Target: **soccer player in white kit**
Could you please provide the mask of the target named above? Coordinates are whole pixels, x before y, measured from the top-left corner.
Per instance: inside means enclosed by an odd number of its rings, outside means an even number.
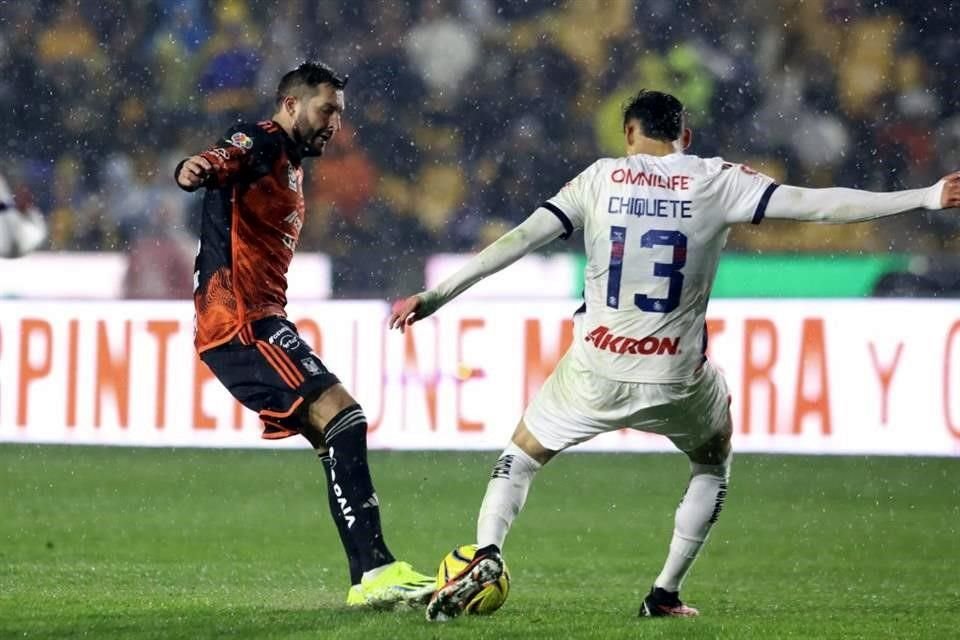
[[[720,254],[733,223],[759,224],[766,218],[842,223],[860,221],[916,209],[937,209],[960,206],[960,173],[951,174],[929,188],[880,194],[843,188],[807,189],[781,185],[742,164],[684,154],[691,140],[682,105],[673,95],[643,90],[624,108],[625,157],[598,160],[542,204],[529,218],[474,257],[468,264],[437,287],[397,303],[390,317],[390,328],[402,328],[430,315],[473,284],[558,237],[568,238],[575,229],[583,229],[587,259],[583,306],[575,313],[573,343],[527,408],[509,444],[495,464],[477,521],[477,552],[472,564],[437,591],[427,608],[428,620],[456,617],[475,594],[503,571],[501,550],[509,528],[522,507],[535,473],[557,453],[606,431],[627,427],[664,435],[690,458],[691,477],[675,516],[675,526],[666,561],[639,610],[642,616],[698,616],[698,611],[679,600],[680,587],[724,505],[730,473],[732,425],[729,410],[730,395],[723,377],[706,358],[705,314]]]
[[[16,258],[31,252],[41,245],[47,235],[47,227],[44,219],[39,210],[34,207],[28,207],[21,211],[16,205],[13,194],[3,176],[0,174],[0,258]]]

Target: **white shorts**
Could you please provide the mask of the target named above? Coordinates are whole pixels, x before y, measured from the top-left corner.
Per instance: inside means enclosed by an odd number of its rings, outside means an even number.
[[[627,428],[665,435],[683,452],[696,449],[718,433],[729,428],[729,392],[723,377],[709,361],[701,367],[690,382],[663,384],[624,382],[603,378],[592,371],[569,350],[531,402],[523,417],[528,429],[546,449],[558,451],[588,440],[604,432]]]

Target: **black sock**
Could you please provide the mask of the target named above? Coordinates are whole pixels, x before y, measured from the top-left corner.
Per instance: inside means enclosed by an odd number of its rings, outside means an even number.
[[[327,426],[324,432],[324,438],[329,449],[329,462],[324,465],[328,470],[328,492],[331,514],[336,522],[349,557],[355,557],[359,572],[362,573],[394,561],[393,557],[386,545],[382,533],[378,500],[373,485],[367,461],[367,446],[366,442],[367,422],[359,405],[352,405],[336,415]],[[354,563],[351,559],[351,578],[354,573]]]
[[[338,518],[335,514],[339,513],[339,505],[333,492],[329,489],[333,484],[332,473],[333,463],[328,453],[321,453],[319,458],[323,466],[327,481],[329,507],[334,519],[342,545],[347,556],[351,585],[356,585],[360,583],[363,572],[359,558],[353,546],[352,540],[346,525],[346,521],[342,518]]]

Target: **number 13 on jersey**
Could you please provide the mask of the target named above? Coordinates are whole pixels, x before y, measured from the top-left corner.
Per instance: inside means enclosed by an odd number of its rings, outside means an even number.
[[[670,279],[667,298],[653,298],[643,294],[634,294],[633,299],[634,305],[644,311],[658,313],[668,313],[676,309],[679,305],[684,279],[681,269],[686,265],[687,236],[677,230],[649,230],[640,237],[640,248],[652,248],[656,246],[673,246],[672,263],[653,262],[653,276]],[[608,274],[607,306],[614,309],[619,309],[621,283],[627,239],[627,228],[622,226],[611,226],[610,238],[611,244],[611,251]]]

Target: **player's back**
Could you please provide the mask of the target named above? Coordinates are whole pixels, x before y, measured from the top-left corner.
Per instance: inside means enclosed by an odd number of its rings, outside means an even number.
[[[587,259],[583,313],[578,319],[573,350],[599,374],[612,379],[637,382],[668,383],[688,380],[703,362],[706,344],[705,314],[720,255],[731,222],[759,222],[775,182],[741,165],[677,153],[664,156],[637,155],[597,161],[549,201],[583,228]]]

